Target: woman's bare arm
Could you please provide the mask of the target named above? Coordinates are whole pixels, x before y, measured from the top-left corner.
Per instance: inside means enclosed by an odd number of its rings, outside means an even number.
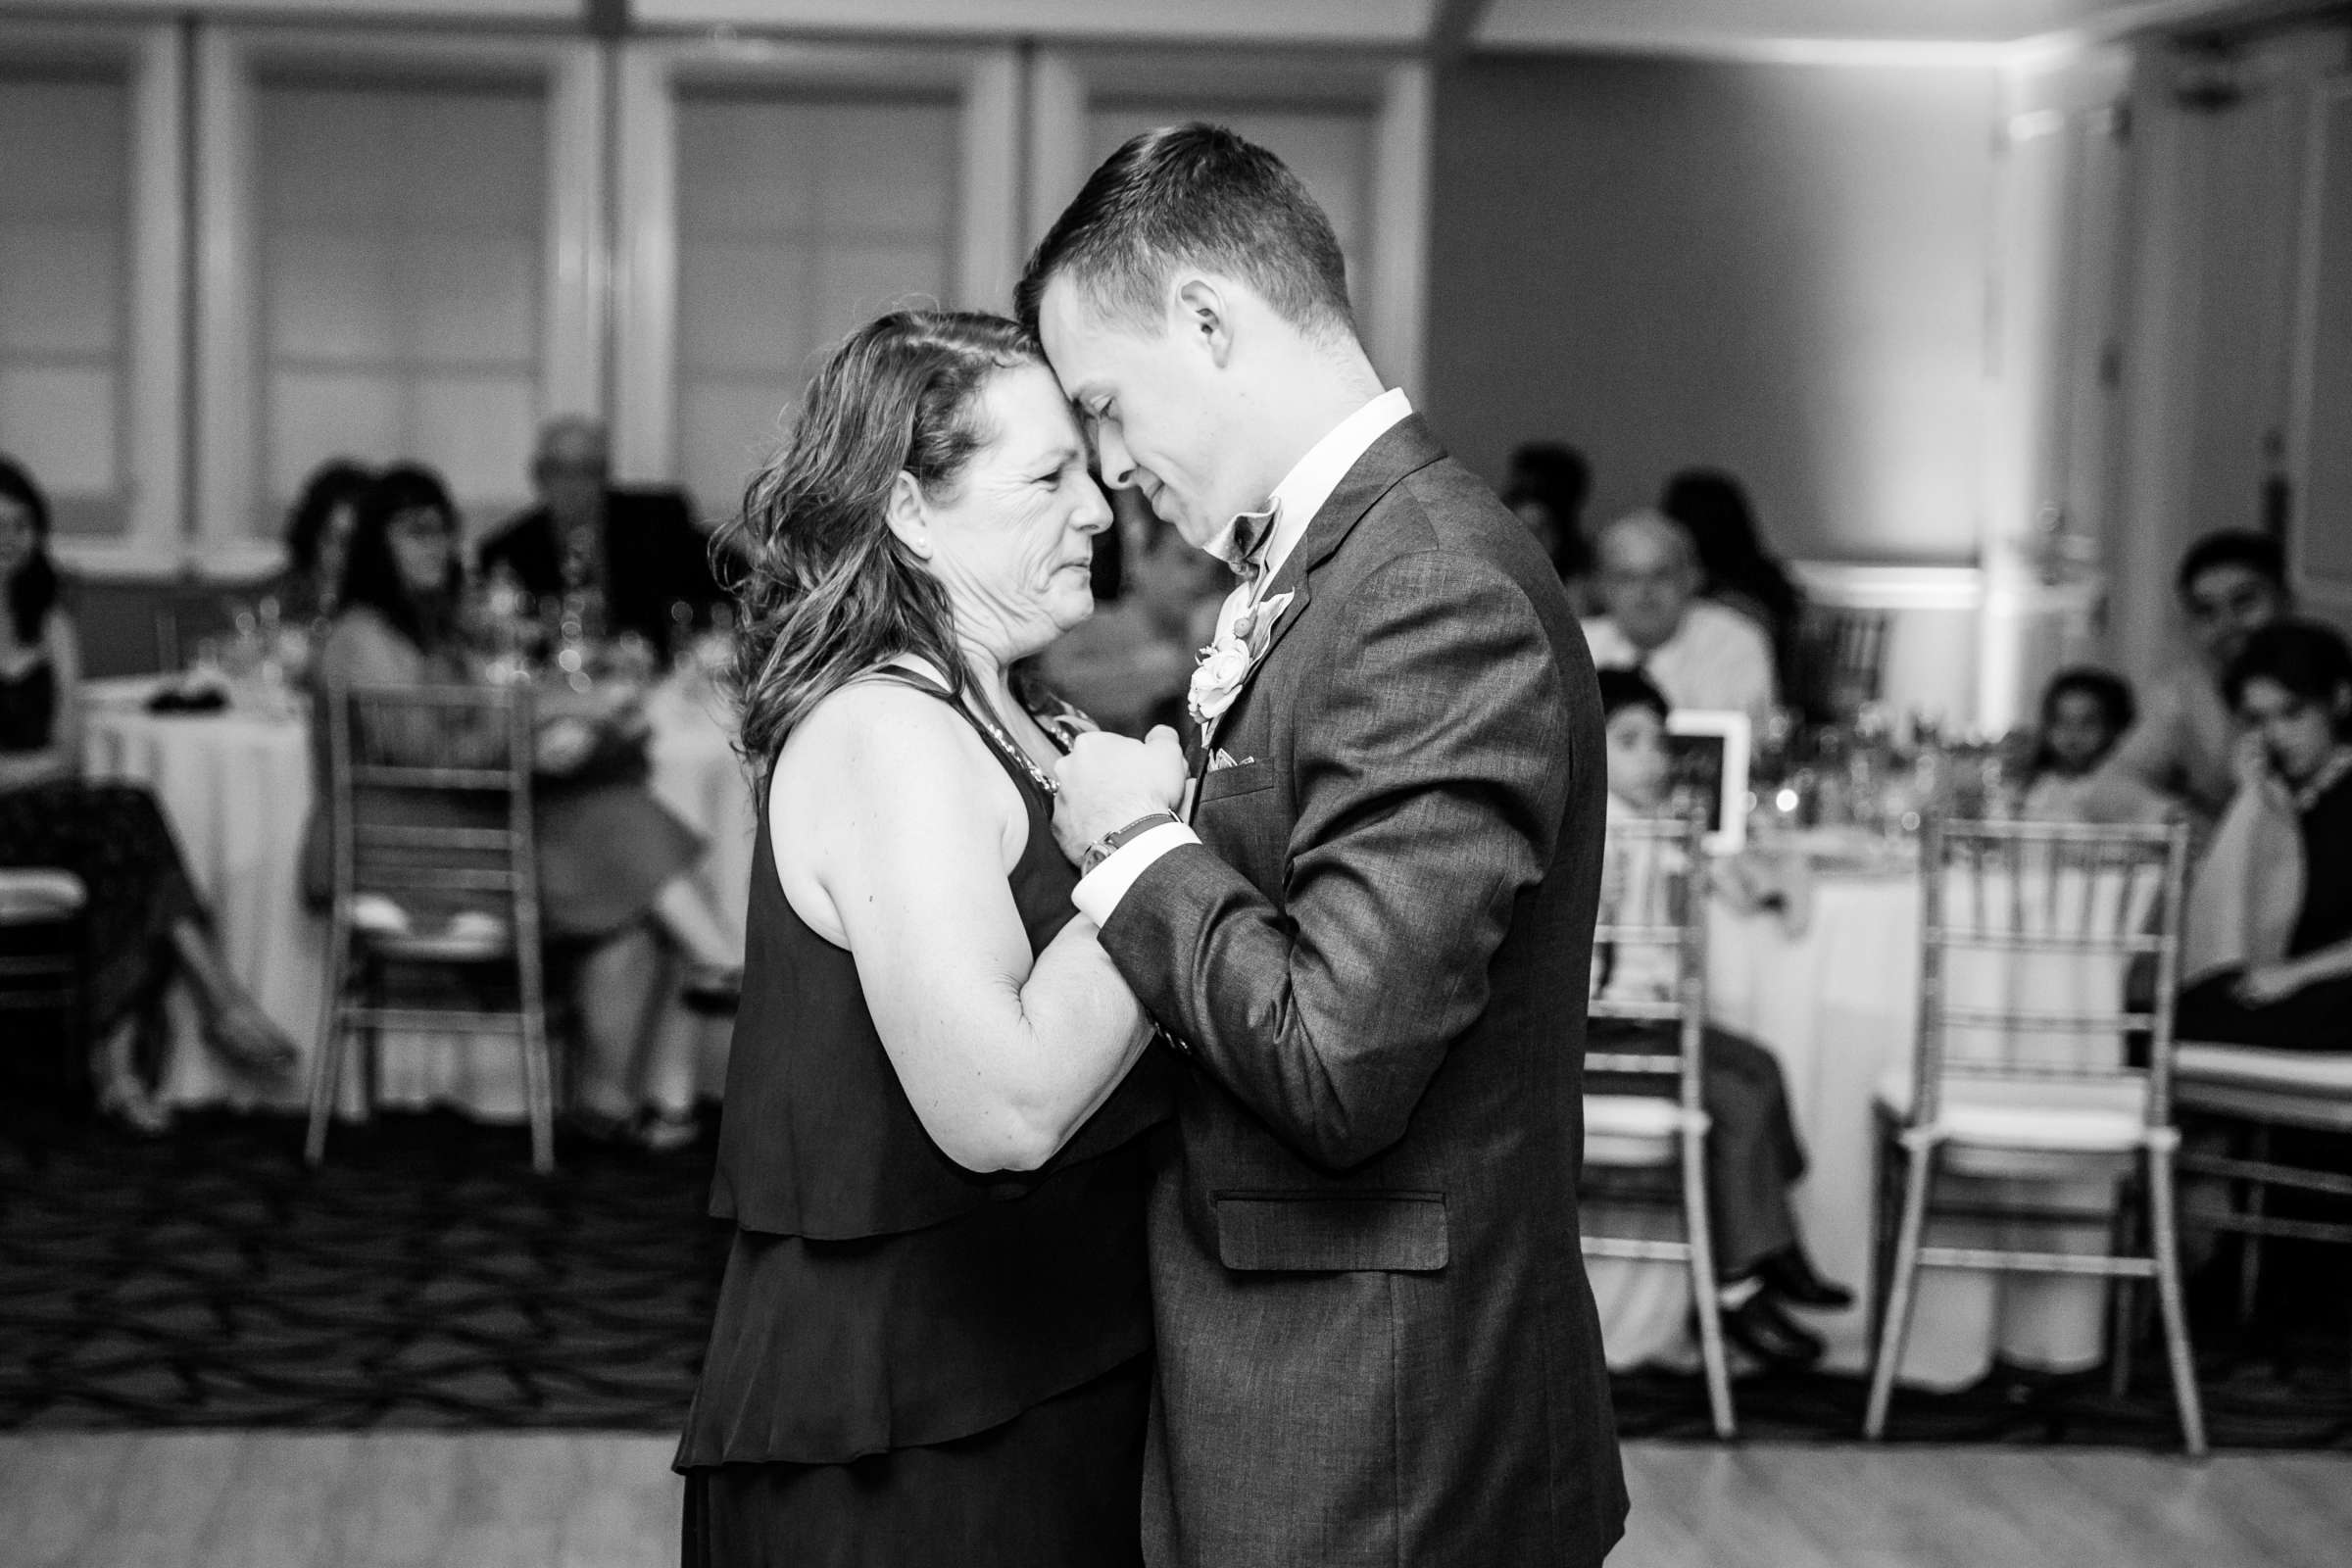
[[[830,698],[787,747],[769,808],[780,864],[789,858],[818,892],[854,959],[882,1043],[925,1130],[956,1162],[973,1170],[1033,1169],[1045,1163],[1105,1100],[1139,1057],[1150,1036],[1142,1011],[1099,946],[1091,923],[1077,917],[1034,959],[1005,875],[1028,831],[1019,797],[970,726],[933,697],[874,682]]]
[[[78,635],[71,616],[54,609],[48,615],[43,644],[55,686],[55,706],[48,744],[35,750],[0,756],[0,788],[17,787],[75,776],[80,772],[82,724]]]

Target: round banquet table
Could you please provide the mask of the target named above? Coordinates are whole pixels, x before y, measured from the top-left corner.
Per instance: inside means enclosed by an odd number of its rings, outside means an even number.
[[[1708,1006],[1713,1021],[1768,1047],[1780,1062],[1810,1168],[1792,1194],[1800,1234],[1823,1274],[1855,1287],[1859,1303],[1848,1312],[1797,1314],[1827,1341],[1826,1369],[1858,1373],[1868,1366],[1875,1086],[1891,1070],[1908,1068],[1917,1023],[1921,900],[1918,875],[1842,873],[1818,878],[1805,930],[1792,936],[1772,913],[1743,914],[1714,900],[1708,933]],[[1924,1270],[1900,1381],[1942,1391],[1967,1386],[1987,1374],[1994,1359],[2050,1371],[2082,1370],[2102,1360],[2105,1286],[2099,1279]],[[1588,1258],[1610,1365],[1696,1364],[1689,1331],[1690,1278],[1679,1264]],[[1594,1210],[1594,1219],[1626,1234],[1666,1234],[1679,1227],[1665,1216]],[[2111,1188],[2069,1183],[2037,1192],[2076,1207],[2113,1206]],[[1990,1239],[1983,1226],[1946,1221],[1931,1237],[1964,1243]],[[2094,1249],[2107,1241],[2102,1230],[2079,1231],[2046,1238],[2065,1248]],[[1941,1199],[1963,1200],[1969,1185],[1945,1176],[1936,1189]]]
[[[152,679],[88,682],[83,761],[89,777],[141,783],[154,792],[178,838],[192,877],[213,911],[225,959],[303,1054],[297,1069],[279,1084],[262,1085],[220,1064],[195,1037],[195,1020],[184,1005],[173,1009],[178,1042],[163,1091],[171,1103],[290,1107],[306,1105],[323,987],[326,924],[301,899],[299,863],[314,796],[307,708],[291,715],[245,709],[199,714],[157,714],[145,710]],[[653,791],[710,842],[695,874],[711,906],[740,942],[749,883],[755,810],[718,696],[689,668],[647,693]],[[519,1054],[508,1037],[390,1036],[383,1042],[381,1102],[454,1105],[492,1120],[520,1120],[526,1112]],[[672,1106],[720,1092],[727,1028],[674,1005],[662,1019],[648,1097]],[[344,1109],[359,1109],[359,1087],[347,1072]]]

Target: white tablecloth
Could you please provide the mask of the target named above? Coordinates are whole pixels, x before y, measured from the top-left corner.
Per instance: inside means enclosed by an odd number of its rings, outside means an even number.
[[[1801,1315],[1828,1343],[1827,1368],[1858,1372],[1868,1364],[1874,1087],[1886,1070],[1908,1064],[1915,1035],[1919,977],[1920,893],[1916,876],[1835,876],[1819,881],[1805,933],[1791,939],[1772,914],[1741,915],[1716,903],[1709,930],[1709,1006],[1716,1022],[1763,1043],[1779,1059],[1811,1167],[1793,1194],[1799,1230],[1823,1273],[1855,1287],[1860,1304],[1845,1313]],[[1968,1386],[1988,1371],[1995,1349],[2012,1364],[2075,1371],[2097,1364],[2103,1353],[2103,1285],[2095,1280],[1992,1275],[1936,1269],[1925,1271],[1901,1378],[1906,1384],[1944,1389]],[[1620,1368],[1651,1361],[1690,1364],[1688,1275],[1665,1264],[1591,1258],[1588,1265],[1600,1308],[1609,1361]],[[2069,1187],[2068,1198],[2087,1207],[2101,1193]],[[1937,1194],[1957,1198],[1966,1187],[1944,1178]],[[1953,1225],[1934,1234],[1965,1241],[1971,1232]],[[2097,1246],[2105,1237],[2066,1237],[2071,1246]],[[1600,1214],[1613,1227],[1627,1224],[1623,1215]]]
[[[313,798],[307,720],[243,712],[164,716],[144,711],[147,682],[93,682],[85,730],[84,762],[90,777],[140,782],[155,792],[177,835],[195,883],[213,910],[227,961],[305,1054],[297,1072],[272,1090],[224,1068],[192,1038],[174,1053],[165,1096],[175,1103],[305,1104],[323,987],[325,923],[301,903],[298,862]],[[754,818],[752,802],[714,696],[682,678],[650,693],[652,789],[711,843],[697,872],[712,904],[740,939],[749,882]],[[389,1103],[451,1103],[494,1119],[521,1119],[525,1105],[518,1054],[508,1041],[418,1037],[388,1040],[383,1054],[384,1099]],[[649,1090],[665,1103],[684,1104],[697,1093],[716,1095],[723,1080],[726,1029],[676,1008],[665,1021]]]

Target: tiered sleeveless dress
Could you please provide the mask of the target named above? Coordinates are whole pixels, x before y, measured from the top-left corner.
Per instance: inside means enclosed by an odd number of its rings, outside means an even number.
[[[711,1211],[737,1225],[706,1359],[675,1464],[688,1477],[683,1560],[691,1566],[1075,1568],[1139,1562],[1140,1469],[1152,1365],[1143,1224],[1147,1170],[1169,1102],[1160,1060],[1148,1055],[1049,1166],[1035,1173],[973,1174],[953,1163],[925,1134],[877,1035],[851,955],[807,927],[782,894],[764,814],[756,843],[743,997],[735,1031]],[[1034,954],[1071,918],[1075,872],[1054,845],[1047,793],[982,729],[1026,803],[1029,842],[1007,879]]]

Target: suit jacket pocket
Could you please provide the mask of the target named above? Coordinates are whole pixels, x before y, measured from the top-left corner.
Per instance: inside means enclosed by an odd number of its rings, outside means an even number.
[[[1272,762],[1253,760],[1227,767],[1208,770],[1202,774],[1199,797],[1200,804],[1259,792],[1273,787],[1277,782]]]
[[[1445,1195],[1437,1192],[1336,1193],[1330,1194],[1227,1192],[1213,1197],[1220,1261],[1229,1269],[1250,1271],[1436,1271],[1447,1263],[1447,1230]]]

